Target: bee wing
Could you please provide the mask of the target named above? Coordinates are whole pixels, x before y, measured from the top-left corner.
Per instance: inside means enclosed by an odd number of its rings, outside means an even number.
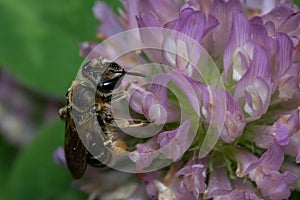
[[[70,171],[73,177],[77,179],[81,177],[84,173],[87,165],[86,157],[87,159],[88,152],[79,137],[73,120],[71,116],[69,111],[66,118],[65,140],[65,152],[67,164]]]

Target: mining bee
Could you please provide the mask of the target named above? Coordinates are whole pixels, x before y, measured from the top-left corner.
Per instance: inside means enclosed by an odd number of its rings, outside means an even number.
[[[114,89],[125,75],[130,75],[143,77],[142,74],[126,71],[116,63],[107,60],[100,57],[92,59],[83,65],[77,76],[77,79],[73,82],[66,95],[67,105],[59,110],[59,115],[66,122],[65,133],[65,142],[64,147],[67,165],[72,175],[76,179],[81,177],[85,171],[87,164],[98,167],[102,164],[99,160],[110,160],[108,150],[117,153],[121,153],[126,150],[126,145],[120,136],[120,128],[134,126],[143,126],[146,122],[142,120],[136,120],[131,122],[124,119],[117,119],[113,118],[111,105],[112,101],[118,101],[126,96],[126,91],[117,92],[116,95],[112,95]]]

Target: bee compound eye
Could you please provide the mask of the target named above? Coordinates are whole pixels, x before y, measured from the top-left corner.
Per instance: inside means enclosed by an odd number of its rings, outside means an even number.
[[[97,85],[97,89],[98,89],[102,92],[107,93],[113,91],[114,89],[118,84],[122,76],[118,76],[114,78],[106,81],[101,82]]]

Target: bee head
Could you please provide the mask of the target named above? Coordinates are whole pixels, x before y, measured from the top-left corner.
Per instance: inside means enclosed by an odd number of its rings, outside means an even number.
[[[96,85],[98,90],[104,93],[108,93],[112,92],[115,87],[120,83],[120,79],[126,74],[129,75],[138,76],[142,76],[143,78],[143,75],[138,73],[132,72],[126,72],[121,66],[114,62],[107,61],[106,59],[98,58],[89,61],[83,66],[82,70],[82,74],[88,78]]]
[[[105,81],[113,79],[118,77],[119,79],[126,73],[124,69],[116,63],[114,62],[105,62],[107,63],[103,63],[103,66],[104,70],[102,76],[102,81]]]

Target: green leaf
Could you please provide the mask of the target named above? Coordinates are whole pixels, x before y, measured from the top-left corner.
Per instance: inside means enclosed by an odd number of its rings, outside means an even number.
[[[21,1],[23,0],[0,0],[0,25],[1,29],[0,34],[0,65],[10,71],[20,82],[42,91],[51,93],[55,95],[64,95],[71,82],[75,77],[77,71],[83,59],[79,55],[79,44],[84,41],[90,40],[94,40],[99,22],[93,17],[92,8],[95,1],[73,0],[66,0],[62,1],[58,0],[47,1],[31,0]]]
[[[13,147],[7,144],[3,139],[0,134],[0,176],[0,199],[6,199],[8,198],[4,198],[5,186],[6,188],[8,177],[10,172],[14,161],[18,151]]]
[[[21,199],[24,200],[47,200],[60,199],[64,197],[67,199],[85,199],[88,198],[76,189],[72,188],[71,185],[73,180],[69,172],[66,168],[59,166],[53,161],[53,157],[52,155],[55,149],[63,144],[63,138],[64,126],[61,121],[57,121],[44,129],[31,144],[27,146],[19,156],[12,170],[7,188],[8,199],[17,200]]]
[[[120,9],[125,10],[123,5],[120,0],[110,1],[112,0],[102,0],[102,2],[104,2],[109,6],[116,12],[114,13],[118,13],[118,9]]]
[[[300,198],[300,192],[298,191],[294,191],[290,197],[290,200],[299,200]]]

